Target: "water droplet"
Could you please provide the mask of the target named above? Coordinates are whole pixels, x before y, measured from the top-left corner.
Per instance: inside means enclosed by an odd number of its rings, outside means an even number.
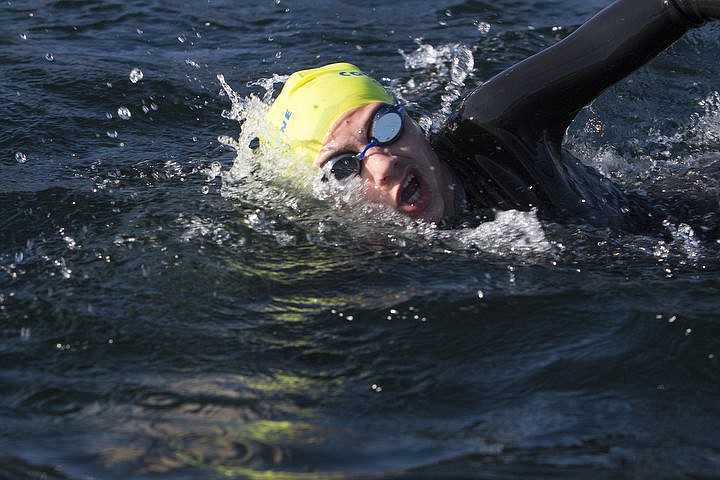
[[[109,138],[117,138],[118,136],[118,135],[117,131],[113,131],[115,130],[111,131],[107,131],[106,133]]]
[[[139,67],[135,67],[130,71],[129,76],[130,81],[134,84],[139,82],[139,81],[143,79],[144,75],[142,71]]]
[[[138,35],[142,35],[144,32],[144,30],[140,28],[136,28],[136,31]]]
[[[484,293],[480,288],[477,292],[478,299],[479,298],[481,299],[484,298]]]
[[[373,391],[378,393],[382,391],[382,387],[380,385],[376,384],[372,384],[371,387],[371,388]]]
[[[15,160],[19,163],[21,164],[26,163],[27,159],[26,155],[24,153],[20,152],[16,152],[15,155]]]
[[[204,195],[206,195],[208,194],[210,190],[208,186],[207,185],[203,185],[201,189],[201,193]]]
[[[149,111],[149,107],[147,105],[143,105],[142,108],[143,112],[147,114]]]
[[[122,106],[117,109],[117,111],[118,117],[123,120],[128,120],[131,118],[131,114],[130,110],[126,107]]]
[[[153,103],[150,104],[150,108],[154,111],[157,111],[159,109],[158,105],[153,102]]]
[[[68,249],[72,250],[76,248],[77,247],[77,243],[76,242],[72,237],[68,236],[64,236],[63,239],[66,243],[68,247]]]
[[[54,55],[51,53],[49,52],[45,54],[45,59],[50,62],[53,62],[54,60]]]
[[[22,327],[20,331],[20,337],[22,341],[26,341],[30,340],[31,336],[31,329],[28,327]]]
[[[482,21],[476,21],[475,24],[477,28],[480,33],[485,34],[489,33],[491,29],[491,25],[489,23]]]
[[[186,39],[185,35],[179,35],[177,38],[177,40],[181,43],[185,43],[187,39]]]
[[[22,32],[24,33],[19,34],[19,37],[23,40],[27,40],[28,36],[27,32]]]
[[[110,112],[106,112],[106,118],[108,119],[112,119],[113,117],[112,113]]]

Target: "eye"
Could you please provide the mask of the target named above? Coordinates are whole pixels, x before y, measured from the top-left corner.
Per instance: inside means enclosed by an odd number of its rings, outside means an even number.
[[[361,167],[361,160],[354,154],[347,152],[336,156],[331,159],[322,166],[323,173],[323,179],[327,180],[330,175],[337,180],[343,180],[360,173]]]

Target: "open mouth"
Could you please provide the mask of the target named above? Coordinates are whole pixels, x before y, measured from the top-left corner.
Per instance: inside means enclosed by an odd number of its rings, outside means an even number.
[[[420,185],[419,181],[415,175],[410,174],[405,180],[401,188],[400,195],[400,199],[403,204],[415,205],[419,201],[421,197],[421,192]]]
[[[430,199],[430,192],[422,177],[415,171],[410,170],[405,178],[398,191],[397,195],[396,208],[400,211],[413,217],[421,215],[427,209]]]

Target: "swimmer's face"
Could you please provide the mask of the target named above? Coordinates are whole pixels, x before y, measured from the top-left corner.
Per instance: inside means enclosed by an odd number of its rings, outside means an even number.
[[[370,201],[384,204],[411,217],[431,221],[437,221],[454,213],[454,199],[451,174],[432,149],[420,128],[405,115],[402,133],[392,144],[384,146],[374,146],[367,150],[362,161],[360,176],[367,186],[359,191]],[[369,142],[368,133],[373,116],[384,103],[376,102],[346,112],[334,124],[326,137],[316,162],[318,168],[341,153],[349,153],[355,154],[362,151]]]

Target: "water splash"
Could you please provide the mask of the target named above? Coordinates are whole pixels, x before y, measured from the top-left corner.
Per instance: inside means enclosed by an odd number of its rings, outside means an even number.
[[[186,219],[182,213],[176,221],[183,227],[183,232],[180,236],[180,241],[184,243],[192,241],[199,238],[209,238],[216,244],[220,245],[230,240],[231,236],[224,226],[211,219],[201,217],[194,215]]]
[[[477,27],[477,28],[480,33],[484,35],[488,34],[492,28],[490,23],[489,23],[485,21],[477,20],[472,23]]]
[[[129,108],[125,106],[119,106],[117,110],[117,114],[120,119],[125,120],[129,120],[132,116],[131,112]]]
[[[255,232],[273,237],[279,244],[286,245],[307,241],[326,242],[329,235],[335,242],[362,243],[365,238],[376,244],[378,238],[386,239],[389,247],[405,249],[432,247],[465,254],[469,251],[504,255],[528,256],[539,255],[544,257],[558,250],[547,238],[535,212],[500,212],[495,220],[473,228],[457,230],[443,230],[435,224],[411,219],[385,206],[371,203],[362,194],[362,189],[368,187],[359,179],[342,183],[321,181],[316,169],[305,162],[299,162],[288,152],[279,147],[256,141],[269,135],[265,118],[276,85],[285,81],[287,77],[276,75],[247,83],[248,87],[259,86],[265,93],[242,96],[227,83],[223,75],[217,75],[225,95],[230,99],[231,107],[222,113],[223,117],[237,122],[240,127],[238,137],[220,136],[218,141],[233,150],[236,156],[230,169],[222,172],[221,195],[248,205],[263,205],[245,214],[245,224]],[[430,68],[442,72],[442,80],[426,72],[422,76],[428,79],[426,85],[415,91],[413,95],[442,83],[442,96],[449,101],[457,96],[472,67],[472,56],[468,48],[459,44],[436,48],[422,45],[415,53],[406,56],[408,65],[419,68]],[[438,121],[449,114],[449,103],[444,103],[443,109],[433,117]],[[218,172],[211,168],[204,174],[214,179]],[[405,89],[407,96],[412,91]]]
[[[404,99],[426,95],[430,92],[436,95],[440,91],[441,109],[430,114],[421,117],[418,121],[425,130],[433,132],[440,130],[450,116],[457,101],[464,93],[465,81],[474,69],[474,59],[471,48],[461,43],[447,44],[436,47],[430,44],[423,43],[421,39],[416,39],[417,49],[409,53],[399,50],[405,62],[405,68],[410,70],[417,71],[417,75],[408,80],[400,89]]]
[[[693,115],[694,124],[690,131],[694,137],[697,145],[702,146],[707,146],[716,149],[720,146],[720,92],[713,91],[697,104],[703,109],[702,113]]]
[[[549,240],[542,224],[538,218],[536,211],[525,212],[511,210],[498,212],[494,221],[483,223],[476,227],[449,231],[445,230],[438,230],[435,235],[454,250],[461,251],[473,251],[501,256],[516,256],[527,257],[540,256],[545,259],[549,255],[555,255],[560,253],[561,249]]]
[[[691,226],[683,223],[676,225],[667,220],[662,223],[668,230],[672,236],[673,240],[673,245],[681,251],[687,259],[694,261],[698,260],[702,254],[702,245]]]
[[[140,68],[139,67],[135,67],[130,71],[129,75],[129,79],[131,83],[135,84],[142,80],[144,78],[144,74]]]

